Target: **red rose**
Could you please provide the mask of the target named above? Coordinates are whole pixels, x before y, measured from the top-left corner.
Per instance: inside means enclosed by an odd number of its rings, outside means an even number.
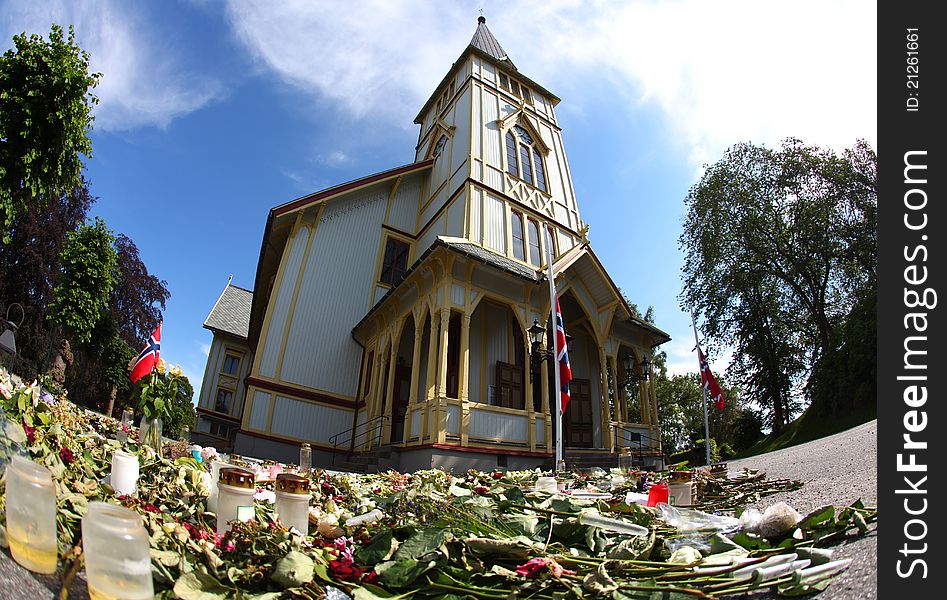
[[[73,452],[68,448],[64,447],[60,449],[59,455],[62,461],[67,465],[71,465],[74,461],[74,457]]]
[[[476,486],[473,491],[477,494],[480,495],[485,495],[489,492],[489,488],[488,488],[484,486]]]

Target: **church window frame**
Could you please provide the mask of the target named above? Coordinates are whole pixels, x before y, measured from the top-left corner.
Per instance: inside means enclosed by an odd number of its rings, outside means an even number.
[[[390,235],[386,235],[382,253],[378,279],[378,283],[394,287],[400,283],[403,279],[408,267],[408,261],[410,254],[410,243],[397,237]]]
[[[527,228],[529,256],[529,263],[538,268],[542,266],[543,262],[543,257],[539,231],[539,222],[533,218],[529,218],[527,222]]]
[[[512,241],[511,248],[512,253],[515,258],[526,263],[526,240],[525,223],[523,214],[518,211],[513,210],[511,213],[511,237]]]
[[[507,173],[514,176],[544,193],[548,194],[548,183],[545,176],[546,171],[543,161],[543,157],[534,133],[518,123],[511,126],[504,135],[505,145],[506,169]]]

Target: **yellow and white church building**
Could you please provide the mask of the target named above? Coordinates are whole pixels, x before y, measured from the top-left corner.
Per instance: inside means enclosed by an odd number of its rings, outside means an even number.
[[[637,317],[590,247],[575,195],[555,110],[560,98],[518,70],[480,17],[475,35],[416,116],[420,129],[414,162],[320,191],[272,208],[267,217],[253,292],[227,284],[203,325],[214,333],[199,400],[195,441],[246,455],[296,462],[301,443],[312,445],[314,466],[342,466],[361,453],[402,471],[433,467],[490,469],[552,466],[554,446],[554,364],[544,359],[534,373],[528,329],[534,321],[549,323],[550,304],[546,259],[549,250],[569,344],[572,372],[571,401],[562,419],[566,463],[615,466],[621,456],[650,467],[662,467],[656,396],[641,366],[668,334]],[[637,396],[635,414],[630,414],[629,389]]]

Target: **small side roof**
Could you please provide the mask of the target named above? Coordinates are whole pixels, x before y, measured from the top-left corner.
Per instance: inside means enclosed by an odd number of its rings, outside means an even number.
[[[251,308],[253,295],[252,291],[232,285],[228,282],[202,326],[212,331],[226,333],[247,340]]]

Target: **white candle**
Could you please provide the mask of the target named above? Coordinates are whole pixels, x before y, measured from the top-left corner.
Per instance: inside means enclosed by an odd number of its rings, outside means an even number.
[[[117,495],[131,495],[137,492],[137,482],[139,475],[139,464],[137,456],[121,450],[115,450],[112,457],[110,483]]]

